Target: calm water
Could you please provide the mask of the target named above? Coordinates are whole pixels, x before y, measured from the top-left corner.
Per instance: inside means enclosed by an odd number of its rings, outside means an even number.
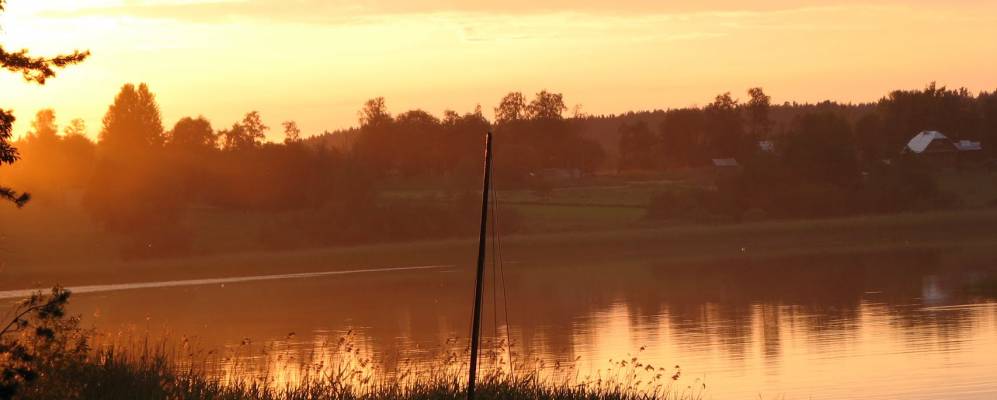
[[[997,399],[997,294],[981,283],[997,278],[997,250],[955,248],[773,257],[745,257],[708,261],[666,262],[643,253],[638,260],[539,262],[505,261],[507,300],[501,290],[486,293],[485,331],[504,338],[507,326],[518,359],[568,363],[584,375],[608,368],[613,360],[635,356],[655,366],[681,366],[683,384],[707,383],[707,398],[874,399]],[[390,366],[400,359],[431,360],[455,345],[447,343],[453,338],[466,345],[472,283],[469,265],[435,268],[197,283],[78,294],[73,307],[87,322],[127,339],[166,332],[204,349],[229,349],[243,369],[281,370],[279,379],[295,379],[286,367],[310,353],[319,359],[345,333],[366,354]],[[508,305],[508,327],[503,313],[495,314],[493,304]],[[271,351],[238,350],[258,345]]]

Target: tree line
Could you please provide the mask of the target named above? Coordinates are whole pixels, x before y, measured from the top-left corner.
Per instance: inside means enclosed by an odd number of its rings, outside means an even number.
[[[956,205],[959,200],[939,188],[936,171],[947,167],[903,151],[909,140],[922,130],[939,130],[953,140],[981,141],[983,149],[976,158],[993,157],[997,139],[997,91],[972,94],[966,89],[948,89],[931,83],[922,90],[895,90],[874,104],[844,105],[827,102],[815,105],[780,105],[784,121],[776,125],[771,117],[773,109],[768,96],[759,88],[749,90],[749,100],[741,104],[728,93],[717,96],[714,102],[704,107],[670,110],[663,113],[656,130],[644,121],[626,122],[618,128],[621,169],[662,170],[710,165],[711,159],[733,158],[740,168],[735,172],[721,175],[716,181],[714,190],[692,189],[683,193],[671,192],[660,195],[651,207],[651,215],[657,218],[718,218],[739,220],[747,216],[810,217],[921,210]]]
[[[219,130],[202,116],[181,118],[170,128],[165,127],[155,96],[146,84],[124,84],[105,114],[96,141],[89,140],[83,120],[73,120],[60,132],[54,110],[39,110],[28,133],[16,143],[25,160],[4,171],[5,180],[35,193],[40,202],[79,202],[102,227],[126,240],[125,254],[138,257],[190,253],[194,233],[185,216],[217,210],[285,215],[260,232],[259,245],[278,247],[451,236],[472,232],[476,204],[473,193],[480,181],[484,133],[493,128],[512,157],[503,161],[509,183],[528,180],[531,172],[541,168],[579,168],[593,173],[598,163],[577,155],[587,151],[594,157],[602,157],[597,145],[580,137],[572,124],[562,114],[566,108],[561,95],[543,91],[528,103],[520,92],[504,97],[497,111],[500,118],[494,125],[485,118],[480,107],[464,115],[449,110],[440,118],[419,109],[391,115],[383,98],[373,98],[364,104],[349,146],[328,146],[324,137],[304,138],[295,121],[282,122],[283,143],[265,141],[270,128],[257,111],[248,112],[241,120]],[[449,189],[443,198],[398,198],[383,195],[383,187],[410,180],[436,182]],[[504,228],[515,229],[514,216],[508,215]]]
[[[808,137],[808,132],[801,132],[800,120],[814,114],[832,114],[848,123],[847,132],[841,132],[851,151],[865,165],[896,157],[911,138],[921,130],[941,131],[951,138],[982,142],[984,150],[993,156],[997,147],[997,91],[972,94],[966,88],[951,89],[931,83],[921,90],[895,90],[873,104],[844,104],[829,102],[814,104],[787,103],[775,106],[761,88],[749,88],[747,100],[741,102],[729,93],[720,94],[707,106],[676,109],[632,115],[618,126],[619,169],[668,169],[703,166],[718,158],[749,158],[759,150],[758,141],[768,141],[777,146],[799,136]]]
[[[484,131],[495,131],[497,181],[509,188],[542,185],[546,171],[568,171],[577,178],[610,171],[613,149],[605,146],[607,136],[617,135],[617,170],[667,170],[705,166],[714,158],[735,158],[743,170],[687,193],[664,193],[652,207],[652,217],[718,215],[739,219],[749,212],[780,216],[807,216],[922,208],[946,202],[920,168],[883,164],[883,159],[896,158],[907,139],[920,130],[937,129],[956,137],[983,141],[992,150],[997,129],[996,93],[969,94],[965,89],[951,90],[933,84],[921,90],[893,92],[876,104],[847,105],[833,103],[773,105],[762,88],[749,89],[746,102],[724,92],[707,106],[609,117],[567,117],[563,95],[543,90],[529,99],[520,92],[508,93],[494,109],[494,121],[487,120],[480,106],[464,114],[446,110],[440,117],[419,109],[392,114],[384,98],[372,98],[360,108],[357,128],[305,138],[293,120],[271,128],[256,110],[220,129],[202,116],[183,117],[167,129],[154,95],[146,84],[124,85],[106,112],[95,142],[90,140],[83,120],[71,120],[60,132],[54,110],[39,111],[28,133],[15,144],[24,160],[0,172],[13,187],[29,189],[42,201],[79,201],[101,226],[127,240],[126,252],[139,257],[190,252],[194,230],[184,216],[212,214],[213,210],[286,215],[259,233],[258,245],[276,247],[349,243],[459,235],[473,231],[474,195],[480,176]],[[415,184],[445,189],[446,195],[393,196],[390,188]],[[618,128],[608,134],[591,128],[605,121],[617,121]],[[284,131],[282,143],[265,140],[272,129]],[[763,141],[772,144],[768,151],[758,144]],[[909,204],[912,197],[923,204]]]

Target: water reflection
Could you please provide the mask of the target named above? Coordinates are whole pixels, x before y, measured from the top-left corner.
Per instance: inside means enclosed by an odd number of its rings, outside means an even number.
[[[581,376],[607,369],[613,360],[635,357],[656,366],[681,366],[685,379],[704,378],[713,398],[777,397],[798,398],[987,398],[997,397],[997,359],[997,306],[990,295],[969,291],[974,282],[997,277],[997,253],[987,249],[937,249],[929,250],[739,258],[722,260],[674,262],[569,260],[561,263],[525,259],[507,268],[508,300],[500,292],[487,293],[500,307],[485,307],[484,328],[490,342],[503,342],[508,328],[516,360],[533,366],[573,363]],[[469,267],[451,270],[407,271],[375,276],[341,276],[316,279],[157,289],[78,296],[76,307],[102,330],[120,329],[195,335],[200,347],[226,348],[234,356],[219,364],[220,374],[262,374],[280,382],[293,381],[310,372],[300,365],[332,365],[343,352],[341,337],[346,335],[355,361],[371,359],[387,371],[426,368],[434,361],[464,351],[468,329],[471,279]],[[500,306],[509,302],[508,326]],[[241,346],[242,338],[250,338],[257,346]]]

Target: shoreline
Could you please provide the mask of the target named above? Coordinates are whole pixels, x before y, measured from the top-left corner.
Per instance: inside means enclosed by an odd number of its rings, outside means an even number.
[[[578,259],[608,261],[618,258],[641,256],[655,258],[667,263],[739,257],[772,257],[785,255],[955,247],[979,247],[997,244],[997,209],[970,210],[812,220],[775,221],[739,224],[663,226],[606,230],[512,235],[502,238],[503,254],[514,262],[537,262]],[[69,286],[212,278],[236,276],[324,272],[358,268],[386,268],[416,265],[453,265],[460,270],[474,260],[475,242],[469,238],[271,251],[231,253],[139,261],[101,260],[43,265],[9,265],[1,273],[0,290],[50,287],[57,283]]]

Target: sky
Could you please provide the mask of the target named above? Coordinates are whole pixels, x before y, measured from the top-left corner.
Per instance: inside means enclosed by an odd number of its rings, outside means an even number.
[[[747,87],[762,86],[775,102],[832,100],[848,102],[874,101],[895,88],[920,88],[931,82],[978,91],[997,88],[997,1],[968,0],[934,1],[709,0],[676,2],[661,0],[511,0],[502,2],[475,0],[8,0],[7,12],[0,15],[0,43],[10,50],[26,47],[41,55],[78,48],[94,54],[84,64],[69,68],[43,86],[25,83],[17,74],[0,73],[0,108],[13,109],[19,118],[14,131],[23,134],[37,109],[52,107],[63,124],[74,118],[85,118],[92,137],[99,132],[103,115],[122,84],[146,82],[157,96],[167,129],[181,117],[203,115],[218,129],[229,126],[250,110],[258,110],[272,130],[271,139],[280,139],[280,122],[295,119],[306,135],[357,125],[357,112],[366,99],[383,95],[392,113],[418,108],[440,115],[446,108],[466,113],[480,104],[488,115],[505,92],[522,91],[529,96],[542,89],[563,93],[567,104],[591,115],[702,105],[724,91],[744,99]]]

